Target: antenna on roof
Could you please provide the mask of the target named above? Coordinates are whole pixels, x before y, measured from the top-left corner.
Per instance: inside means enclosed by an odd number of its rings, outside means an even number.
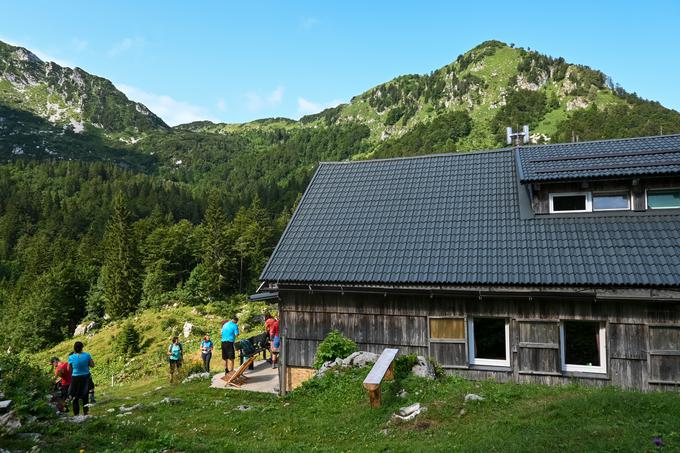
[[[514,143],[517,147],[522,143],[529,143],[529,137],[530,139],[529,130],[529,126],[524,124],[522,131],[514,132],[511,127],[506,127],[506,141],[509,146]]]

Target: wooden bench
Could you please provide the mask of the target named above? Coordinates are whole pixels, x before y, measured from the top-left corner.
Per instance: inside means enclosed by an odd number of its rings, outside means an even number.
[[[369,391],[370,403],[372,407],[380,407],[381,403],[381,384],[383,380],[390,380],[394,379],[393,367],[394,365],[394,359],[399,351],[398,349],[386,348],[381,354],[369,373],[363,382],[363,386]]]

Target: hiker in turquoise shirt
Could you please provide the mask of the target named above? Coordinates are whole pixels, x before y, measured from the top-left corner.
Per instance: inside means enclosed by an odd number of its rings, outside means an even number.
[[[231,320],[223,324],[221,332],[221,339],[222,357],[225,362],[225,375],[234,369],[234,362],[235,356],[234,343],[239,333],[238,324],[238,318],[234,315]]]
[[[94,363],[90,354],[83,351],[84,346],[82,342],[78,341],[74,345],[74,352],[68,357],[68,368],[72,376],[69,388],[69,395],[72,399],[73,411],[74,417],[80,414],[79,406],[82,401],[83,413],[88,416],[89,408],[89,400],[88,402],[90,375],[90,367],[94,367]]]
[[[168,354],[170,370],[170,383],[173,383],[175,379],[175,375],[179,372],[182,364],[183,348],[177,336],[173,337],[171,345],[168,348],[167,354]]]
[[[204,367],[206,372],[210,372],[210,363],[212,355],[213,347],[213,343],[211,340],[210,335],[206,334],[200,344],[201,355]]]

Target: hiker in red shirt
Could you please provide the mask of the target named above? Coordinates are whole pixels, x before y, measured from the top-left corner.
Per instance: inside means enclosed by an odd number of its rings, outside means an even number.
[[[276,368],[278,362],[278,358],[280,347],[279,326],[279,322],[278,317],[273,317],[274,321],[269,325],[269,332],[271,344],[270,350],[271,354],[272,362],[272,368]]]
[[[267,340],[271,343],[272,339],[269,335],[271,329],[271,325],[275,322],[275,320],[271,315],[270,313],[266,312],[264,316],[265,318],[264,326],[265,328],[265,332],[267,335]],[[272,359],[267,359],[266,354],[267,349],[264,349],[263,354],[264,354],[264,358],[267,362],[271,364],[272,363]]]
[[[50,359],[50,363],[54,370],[54,386],[59,396],[60,401],[57,402],[58,409],[62,412],[68,412],[67,400],[68,398],[68,392],[72,377],[71,372],[68,367],[68,362],[60,362],[57,357],[53,357]]]

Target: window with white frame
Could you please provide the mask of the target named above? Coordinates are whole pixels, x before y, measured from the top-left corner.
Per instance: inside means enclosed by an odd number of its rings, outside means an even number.
[[[605,323],[597,321],[562,321],[560,326],[561,356],[562,367],[563,371],[572,372],[606,373],[606,346]]]
[[[591,211],[591,195],[588,191],[581,193],[550,193],[550,212],[554,213],[587,212]]]
[[[468,319],[469,353],[469,361],[471,365],[481,365],[510,367],[509,339],[509,324],[507,319],[503,318],[489,318],[480,317]]]
[[[647,190],[647,205],[648,209],[665,209],[680,208],[680,189],[665,189],[661,190]]]
[[[585,192],[563,193],[552,193],[549,195],[550,209],[550,213],[572,213],[602,211],[627,210],[631,210],[631,197],[630,192],[621,191],[623,192]]]
[[[631,204],[631,197],[629,192],[595,193],[592,194],[592,207],[593,211],[630,210]]]

